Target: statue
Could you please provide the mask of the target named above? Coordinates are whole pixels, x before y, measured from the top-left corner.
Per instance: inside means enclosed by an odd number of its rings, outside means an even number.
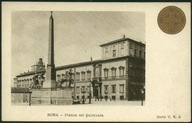
[[[39,87],[40,89],[43,85],[44,80],[45,81],[44,73],[41,73],[39,76]]]
[[[71,68],[68,72],[67,70],[65,76],[62,76],[64,77],[59,80],[58,79],[58,83],[59,87],[67,87],[71,87],[71,86],[74,82],[73,78],[72,80],[72,73],[73,75],[72,70]],[[64,83],[64,86],[63,85]]]
[[[33,78],[33,83],[32,88],[39,88],[40,89],[43,85],[44,80],[45,81],[44,73],[40,73],[42,74],[37,75],[39,74],[35,74]]]
[[[33,77],[33,84],[32,88],[37,88],[38,82],[39,84],[38,79],[38,75],[36,73]]]

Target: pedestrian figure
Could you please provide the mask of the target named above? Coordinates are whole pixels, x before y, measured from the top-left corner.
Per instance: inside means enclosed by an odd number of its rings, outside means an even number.
[[[111,96],[109,96],[110,102],[111,100]]]
[[[107,96],[105,96],[105,101],[107,101]]]

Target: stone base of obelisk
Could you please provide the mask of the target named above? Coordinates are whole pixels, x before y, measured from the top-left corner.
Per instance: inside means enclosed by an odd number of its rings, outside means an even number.
[[[48,89],[43,89],[42,91],[43,95],[42,93],[42,98],[41,100],[42,104],[48,105],[52,104],[53,105],[71,105],[73,104],[72,93],[72,88],[66,87],[64,88],[58,88],[50,89],[46,88]]]
[[[45,82],[43,84],[43,88],[56,88],[56,81],[54,80],[45,80]]]
[[[45,82],[43,84],[43,88],[41,90],[42,95],[41,102],[41,103],[46,105],[55,104],[56,103],[56,99],[55,98],[57,97],[56,94],[57,96],[56,92],[57,94],[56,87],[56,81],[54,80],[45,80]]]
[[[32,89],[31,100],[31,105],[35,104],[38,105],[71,105],[73,104],[72,93],[72,88],[70,87],[64,87],[62,88],[46,88],[36,89]]]
[[[54,103],[52,103],[52,98],[54,94],[53,95],[54,92],[55,91],[50,88],[44,88],[42,89],[42,93],[41,104],[49,105]]]

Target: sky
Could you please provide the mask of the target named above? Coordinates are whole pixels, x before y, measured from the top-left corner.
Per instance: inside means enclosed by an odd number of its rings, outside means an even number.
[[[94,60],[101,59],[101,47],[98,45],[105,43],[121,38],[125,35],[127,37],[138,41],[145,42],[145,13],[141,12],[108,12],[104,11],[99,12],[89,11],[85,12],[75,11],[53,11],[54,25],[54,32],[55,54],[55,67],[59,66],[81,62],[90,61],[91,56]],[[50,12],[46,11],[12,11],[11,32],[11,52],[12,78],[21,73],[26,72],[31,70],[31,66],[37,62],[39,58],[43,58],[43,60],[47,65],[48,46],[49,26],[49,22]]]

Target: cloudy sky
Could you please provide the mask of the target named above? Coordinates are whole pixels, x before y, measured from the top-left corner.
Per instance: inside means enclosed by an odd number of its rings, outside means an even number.
[[[101,49],[98,45],[117,39],[122,38],[124,34],[128,37],[138,41],[145,42],[145,13],[139,12],[69,12],[65,11],[65,12],[54,11],[53,14],[54,19],[55,43],[55,65],[58,66],[81,62],[89,61],[91,56],[94,58],[92,60],[101,59]],[[12,78],[19,74],[31,70],[31,65],[35,64],[39,58],[43,58],[43,60],[47,65],[48,44],[49,22],[50,12],[44,11],[39,12],[37,11],[19,11],[15,12],[12,12],[12,21],[11,25],[12,29],[11,35],[12,47]]]

